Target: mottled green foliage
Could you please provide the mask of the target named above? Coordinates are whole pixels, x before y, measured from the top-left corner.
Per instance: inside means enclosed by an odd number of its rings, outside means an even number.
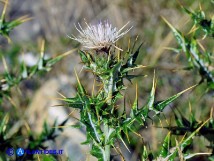
[[[171,24],[164,19],[166,23],[170,26],[177,41],[179,46],[176,50],[179,51],[183,51],[186,55],[187,58],[189,62],[190,69],[196,69],[201,76],[201,80],[199,83],[206,81],[209,88],[213,89],[214,85],[214,73],[212,69],[214,65],[213,59],[210,57],[214,54],[212,52],[203,47],[199,40],[202,39],[208,38],[210,35],[213,40],[214,38],[214,19],[210,20],[205,17],[205,13],[201,10],[195,12],[189,10],[185,8],[183,8],[190,16],[192,19],[194,23],[194,25],[191,30],[189,34],[185,34],[180,31],[172,26]],[[204,31],[203,38],[200,37],[200,35],[201,31],[203,33]]]
[[[24,149],[35,149],[33,150],[44,149],[42,150],[49,148],[45,144],[45,142],[50,141],[54,141],[55,139],[63,130],[61,127],[58,127],[56,120],[52,127],[45,122],[43,126],[43,130],[40,134],[36,134],[31,131],[24,135],[22,134],[22,130],[26,128],[25,125],[22,125],[23,118],[16,120],[16,118],[10,118],[10,115],[15,116],[9,112],[5,111],[4,107],[2,108],[4,98],[9,98],[5,100],[9,103],[11,90],[14,87],[18,87],[22,81],[32,78],[33,76],[42,72],[46,72],[50,71],[53,65],[59,61],[65,56],[72,51],[66,53],[58,56],[54,58],[45,59],[43,52],[42,52],[37,64],[31,67],[22,62],[19,66],[16,71],[10,71],[7,65],[4,55],[6,55],[5,53],[1,53],[1,59],[3,63],[5,70],[3,73],[0,73],[0,110],[1,108],[0,115],[0,160],[6,160],[10,159],[21,160],[34,160],[36,155],[23,155],[22,157],[18,157],[15,153],[13,157],[7,158],[9,157],[6,152],[7,149],[13,147],[16,151],[16,148],[21,147]],[[28,20],[29,18],[25,16],[12,21],[7,21],[5,18],[6,6],[8,3],[8,1],[5,1],[5,5],[0,19],[0,35],[7,38],[9,43],[11,41],[9,37],[10,32],[17,26]],[[42,155],[40,159],[43,160],[50,161],[57,160],[56,156],[48,155]],[[17,131],[14,132],[14,122],[17,123],[18,127]],[[58,126],[64,126],[66,124],[67,120],[66,120]]]
[[[29,132],[26,136],[21,136],[17,134],[21,131],[18,131],[12,135],[9,134],[10,130],[11,124],[9,121],[9,114],[7,114],[2,118],[0,118],[2,120],[0,126],[0,159],[7,158],[7,154],[5,152],[7,149],[12,147],[14,148],[18,147],[22,147],[24,149],[43,149],[43,150],[48,148],[44,143],[48,141],[54,141],[57,136],[59,136],[60,132],[64,129],[60,128],[66,124],[67,120],[66,120],[59,125],[58,126],[56,120],[52,126],[50,126],[45,122],[43,126],[43,131],[38,135],[36,135],[30,131]],[[28,160],[33,160],[34,156],[35,155],[25,155],[20,158],[19,156],[19,159]],[[52,156],[49,156],[49,158],[52,158]],[[21,130],[21,129],[22,128],[18,129]]]
[[[6,9],[8,4],[8,1],[5,1],[4,7],[2,13],[1,17],[0,18],[0,35],[6,37],[10,42],[9,36],[10,32],[16,27],[26,21],[30,19],[26,16],[21,17],[17,19],[11,21],[7,21],[5,18]]]
[[[78,82],[77,87],[77,93],[75,97],[71,98],[63,98],[63,99],[69,107],[76,108],[80,109],[80,121],[86,128],[87,141],[83,144],[92,144],[91,154],[98,158],[98,160],[106,160],[105,155],[105,150],[106,145],[113,146],[117,138],[123,142],[123,135],[124,133],[128,139],[130,131],[135,133],[137,129],[134,125],[137,123],[142,126],[146,126],[146,121],[150,118],[149,115],[150,112],[155,112],[157,116],[162,112],[164,108],[177,98],[188,89],[181,92],[163,101],[155,103],[155,94],[156,80],[154,76],[153,84],[149,99],[146,104],[142,108],[138,104],[138,96],[136,91],[136,98],[131,107],[124,106],[124,110],[122,113],[122,115],[115,110],[116,104],[118,100],[124,99],[124,97],[121,93],[126,88],[124,84],[124,79],[128,79],[130,81],[139,75],[132,75],[131,78],[129,72],[139,68],[143,68],[144,66],[136,64],[137,57],[139,57],[141,44],[134,52],[134,47],[126,52],[126,54],[121,53],[117,55],[110,51],[107,53],[103,52],[98,54],[91,51],[79,51],[80,56],[84,65],[87,70],[92,72],[97,79],[97,81],[103,85],[103,88],[93,95],[89,95],[85,90],[77,75]],[[105,133],[103,128],[108,124],[108,133]],[[132,108],[128,115],[125,110],[127,108]],[[145,150],[145,155],[147,153]]]
[[[31,78],[35,75],[41,73],[47,72],[51,70],[52,66],[59,61],[65,56],[72,51],[70,51],[66,53],[58,56],[54,58],[45,59],[44,55],[40,55],[42,56],[40,57],[37,64],[33,66],[26,66],[26,64],[24,62],[20,64],[20,71],[19,69],[18,73],[14,74],[12,72],[8,71],[7,67],[6,62],[3,56],[2,56],[5,67],[5,69],[6,69],[4,73],[0,73],[1,82],[0,83],[0,105],[2,102],[3,97],[9,97],[11,88],[15,86],[18,86],[23,80]]]
[[[134,133],[141,137],[138,133],[138,127],[147,127],[148,121],[160,116],[164,109],[175,100],[188,90],[193,88],[193,86],[162,101],[156,101],[155,93],[156,87],[156,81],[155,73],[153,80],[150,94],[145,104],[139,107],[138,92],[138,88],[136,84],[136,96],[131,106],[124,103],[123,107],[119,103],[123,101],[126,102],[124,94],[126,87],[124,81],[126,79],[132,83],[132,79],[143,75],[137,75],[131,74],[134,70],[143,68],[144,66],[137,64],[136,61],[140,54],[141,44],[135,49],[136,41],[133,46],[125,52],[118,52],[110,48],[103,51],[93,50],[83,51],[79,51],[82,62],[86,70],[91,72],[101,87],[99,91],[92,94],[88,94],[77,75],[77,92],[75,96],[71,98],[61,98],[67,107],[78,109],[80,113],[79,123],[72,126],[77,128],[84,126],[86,129],[86,140],[81,144],[87,144],[91,145],[91,154],[96,157],[99,161],[109,161],[110,155],[110,148],[114,147],[116,141],[120,140],[125,146],[129,150],[124,138],[125,136],[129,142],[130,133]],[[171,126],[165,127],[170,131],[164,140],[160,149],[156,154],[148,151],[147,147],[143,144],[142,156],[141,160],[151,160],[155,158],[158,160],[174,160],[179,158],[189,159],[201,153],[191,154],[185,149],[189,149],[195,136],[199,135],[203,136],[212,143],[207,147],[213,149],[213,143],[214,141],[212,136],[214,125],[213,117],[207,121],[198,122],[196,118],[192,112],[189,118],[185,118],[181,113],[177,114],[175,111],[175,118],[176,126]],[[189,35],[183,33],[175,28],[167,22],[171,28],[176,39],[179,45],[174,51],[178,52],[183,51],[185,54],[189,63],[187,70],[193,69],[197,70],[201,77],[201,83],[206,80],[208,89],[214,89],[214,75],[210,67],[213,67],[212,52],[202,48],[198,41],[202,34],[204,39],[208,37],[213,39],[214,35],[214,24],[213,19],[208,19],[202,9],[196,12],[183,8],[192,18],[194,26]],[[1,81],[0,84],[0,105],[4,98],[10,98],[10,91],[14,86],[18,87],[23,80],[31,78],[38,73],[50,71],[53,65],[62,59],[68,53],[49,59],[44,59],[44,45],[40,57],[37,64],[32,67],[27,66],[25,63],[21,63],[18,70],[15,75],[7,68],[7,64],[4,57],[2,56],[5,72],[0,74]],[[25,137],[26,143],[24,146],[28,149],[46,149],[45,142],[50,140],[54,141],[67,121],[67,119],[57,127],[55,122],[53,126],[56,128],[52,128],[45,122],[43,126],[43,130],[40,134],[36,135],[30,131]],[[9,120],[9,114],[0,117],[0,150],[4,151],[9,147],[19,146],[20,142],[23,138],[18,132],[11,136],[8,136],[8,132],[11,127]],[[5,20],[5,7],[0,20],[0,34],[9,40],[9,34],[14,28],[29,19],[26,16],[12,21]],[[53,156],[41,155],[40,160],[58,160]],[[186,135],[179,141],[173,139],[171,135]],[[21,159],[26,160],[31,160],[36,159],[34,155],[25,156]],[[0,159],[6,160],[6,154],[0,153]],[[121,112],[117,112],[119,107],[125,109]],[[213,160],[213,156],[210,156],[209,160]],[[172,144],[176,141],[176,145]]]
[[[187,59],[189,63],[189,68],[186,70],[197,70],[201,77],[201,81],[197,84],[199,85],[204,82],[206,82],[208,90],[212,91],[214,86],[214,73],[212,69],[214,65],[214,62],[212,56],[211,50],[203,46],[200,41],[206,39],[212,43],[214,36],[214,23],[213,19],[206,17],[204,12],[201,8],[197,11],[191,11],[183,7],[183,9],[191,18],[193,22],[193,26],[189,33],[186,34],[173,27],[168,21],[164,19],[165,21],[170,27],[176,39],[178,44],[178,48],[172,50],[179,52],[184,52]],[[211,143],[207,147],[213,150],[213,142],[214,144],[213,136],[214,132],[213,117],[213,112],[211,109],[209,120],[205,121],[198,121],[194,113],[190,112],[189,117],[185,117],[179,112],[174,112],[176,126],[165,127],[170,130],[172,135],[183,135],[188,134],[188,136],[179,143],[179,148],[182,152],[185,159],[188,159],[197,155],[200,155],[200,153],[193,154],[189,154],[187,150],[192,143],[194,136],[198,135],[202,136],[207,139]],[[169,159],[173,161],[178,154],[178,147],[172,154],[168,155]]]

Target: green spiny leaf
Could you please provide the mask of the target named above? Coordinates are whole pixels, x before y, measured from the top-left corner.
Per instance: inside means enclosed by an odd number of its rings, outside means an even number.
[[[86,92],[80,81],[78,76],[76,72],[76,71],[75,69],[75,73],[77,80],[78,85],[77,88],[80,95],[82,97],[86,95]]]
[[[178,127],[184,127],[184,126],[181,119],[176,115],[178,114],[174,114],[175,118],[175,121]]]
[[[148,157],[148,153],[145,145],[143,148],[143,150],[142,161],[147,161]]]
[[[184,52],[187,52],[186,45],[186,40],[182,34],[181,32],[176,29],[163,17],[162,18],[167,24],[171,29],[174,35],[178,42],[178,43],[182,48]]]
[[[140,45],[136,51],[134,52],[136,53],[131,54],[128,59],[126,65],[128,67],[133,67],[139,54],[140,48],[141,48],[143,43],[141,44]]]
[[[154,107],[156,110],[161,112],[161,110],[162,112],[164,108],[176,99],[184,93],[189,90],[195,87],[196,86],[198,85],[194,85],[194,86],[188,88],[184,90],[179,93],[174,95],[175,96],[170,97],[167,99],[159,103]]]
[[[169,132],[166,137],[165,136],[164,142],[161,148],[159,156],[162,157],[166,158],[170,153],[169,149],[170,151],[170,145],[171,133]]]
[[[87,64],[89,61],[87,56],[85,52],[80,50],[79,52],[81,59],[84,64]]]
[[[100,147],[93,144],[92,147],[91,151],[89,152],[99,160],[97,161],[104,161],[104,159],[105,159],[103,155],[104,155],[104,152]]]
[[[63,98],[62,100],[66,102],[66,104],[67,102],[69,107],[82,109],[84,105],[84,103],[78,98],[80,97],[75,97],[73,98]]]
[[[24,62],[21,64],[21,74],[23,79],[27,78],[28,76],[27,68]]]
[[[203,123],[200,127],[190,134],[190,136],[185,139],[182,140],[179,144],[180,145],[178,145],[181,150],[182,151],[185,147],[189,146],[192,142],[193,137],[197,134],[200,130],[209,120],[209,119]],[[178,151],[177,149],[175,150],[174,151],[174,152],[169,155],[169,160],[173,160],[175,158]]]
[[[182,150],[187,146],[191,144],[193,138],[200,130],[209,120],[209,119],[203,123],[200,127],[193,132],[191,134],[187,139],[183,140],[180,144],[180,146]]]

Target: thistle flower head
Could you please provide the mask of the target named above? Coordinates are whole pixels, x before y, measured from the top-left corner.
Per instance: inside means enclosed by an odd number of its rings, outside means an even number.
[[[118,30],[117,28],[112,26],[108,21],[104,21],[104,23],[100,22],[100,23],[96,25],[88,24],[85,22],[87,27],[85,28],[87,29],[83,29],[81,25],[78,22],[78,28],[75,24],[75,26],[80,35],[77,37],[74,36],[70,37],[72,39],[77,41],[82,44],[85,49],[90,49],[101,50],[105,51],[111,47],[109,46],[113,46],[118,49],[120,49],[119,48],[115,46],[115,42],[118,40],[128,32],[131,28],[124,30],[128,23]]]

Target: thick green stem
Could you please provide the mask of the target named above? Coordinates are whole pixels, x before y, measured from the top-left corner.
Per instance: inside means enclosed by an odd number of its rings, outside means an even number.
[[[109,146],[108,141],[109,137],[108,139],[109,133],[109,129],[108,125],[104,125],[104,128],[105,142],[104,152],[105,151],[104,157],[105,155],[104,160],[105,161],[110,161],[110,144]]]
[[[104,129],[105,141],[105,145],[104,149],[105,153],[104,155],[105,155],[104,161],[110,161],[110,148],[111,148],[109,143],[107,142],[109,142],[109,138],[111,131],[111,130],[108,125],[109,124],[104,124]],[[111,106],[112,102],[113,86],[113,76],[111,75],[109,80],[107,90],[105,91],[108,97],[107,104]]]

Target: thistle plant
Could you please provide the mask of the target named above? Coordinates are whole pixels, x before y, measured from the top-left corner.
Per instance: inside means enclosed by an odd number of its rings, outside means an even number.
[[[214,87],[214,79],[213,64],[214,66],[213,59],[213,47],[210,51],[207,46],[203,46],[202,42],[206,40],[211,43],[211,48],[212,46],[212,41],[214,37],[214,15],[210,20],[205,14],[200,5],[200,9],[196,11],[192,11],[184,7],[181,8],[188,14],[192,21],[193,25],[191,29],[188,34],[186,34],[180,31],[174,27],[164,18],[163,18],[166,23],[167,23],[173,32],[174,35],[179,46],[178,48],[173,51],[175,51],[179,53],[183,52],[185,55],[189,63],[188,68],[188,69],[192,69],[197,70],[201,77],[201,81],[198,83],[200,84],[206,81],[208,89],[213,89]]]
[[[10,21],[6,21],[5,16],[8,3],[8,0],[4,1],[6,2],[2,1],[5,3],[2,13],[2,14],[0,18],[0,35],[1,35],[7,38],[8,42],[11,42],[9,35],[12,30],[19,25],[31,19],[32,18],[30,18],[27,16],[23,16],[17,19]]]
[[[77,84],[77,91],[75,96],[71,98],[63,97],[64,105],[78,110],[80,114],[79,123],[72,127],[85,127],[86,131],[86,141],[82,143],[90,146],[90,153],[100,161],[109,161],[114,159],[113,151],[120,155],[122,160],[126,159],[123,155],[121,150],[117,143],[121,141],[130,153],[129,145],[132,141],[132,137],[131,133],[143,140],[143,146],[140,151],[139,160],[168,160],[172,161],[177,159],[184,160],[194,157],[196,155],[211,155],[209,160],[213,160],[214,143],[213,136],[214,127],[213,114],[213,109],[210,110],[210,118],[199,122],[194,114],[190,112],[189,119],[181,113],[175,112],[175,126],[165,126],[169,131],[162,143],[158,152],[151,150],[147,146],[139,132],[139,127],[145,128],[151,125],[148,120],[160,119],[166,106],[167,106],[185,92],[206,81],[208,89],[212,90],[214,86],[213,57],[210,51],[199,42],[200,39],[210,38],[213,39],[213,19],[208,19],[202,10],[196,12],[183,8],[191,17],[194,25],[191,30],[187,35],[176,29],[166,21],[171,28],[179,44],[179,48],[173,51],[184,51],[189,62],[189,69],[197,70],[201,77],[201,81],[197,84],[159,102],[155,96],[157,80],[154,72],[153,80],[151,80],[151,91],[144,105],[139,106],[138,92],[139,88],[136,83],[136,92],[134,101],[128,105],[125,95],[128,90],[125,81],[126,78],[132,84],[134,78],[142,76],[133,74],[135,70],[146,70],[146,66],[137,64],[137,59],[141,54],[142,44],[138,45],[138,40],[131,41],[130,39],[126,48],[118,46],[118,40],[123,38],[123,36],[129,33],[132,27],[129,27],[130,22],[118,29],[107,21],[91,24],[85,22],[85,26],[79,24],[75,26],[80,35],[74,36],[73,34],[70,38],[80,43],[83,48],[78,52],[85,70],[90,72],[94,77],[94,82],[91,93],[87,92],[76,72]],[[17,112],[13,105],[8,105],[10,110],[8,111],[3,108],[0,108],[0,160],[8,160],[8,156],[5,152],[8,148],[20,146],[29,149],[48,149],[46,142],[55,140],[65,126],[67,119],[58,126],[56,122],[53,124],[52,128],[44,121],[42,133],[35,134],[23,124],[18,125],[19,121],[28,124],[23,114],[24,110],[20,108],[21,112]],[[7,64],[7,60],[11,58],[4,52],[0,55],[5,70],[0,75],[0,106],[3,106],[10,101],[12,104],[11,90],[15,87],[19,88],[19,86],[25,79],[32,79],[42,72],[48,72],[52,69],[53,65],[59,61],[65,56],[74,51],[72,50],[53,58],[45,59],[45,44],[43,40],[40,51],[40,56],[36,65],[30,67],[22,61],[13,71]],[[8,0],[5,0],[2,15],[0,19],[0,35],[6,38],[10,42],[10,32],[17,26],[30,19],[26,16],[11,21],[7,20],[5,14]],[[193,142],[193,138],[198,135],[203,136],[211,143],[207,147],[211,149],[213,153],[191,153],[191,147]],[[25,155],[21,157],[15,155],[12,159],[19,160],[33,160],[37,159],[44,160],[59,160],[58,156],[44,155],[40,156],[34,155]],[[175,137],[177,135],[183,136],[182,139]],[[99,89],[95,90],[96,85]]]
[[[86,127],[86,141],[82,144],[89,144],[91,147],[91,154],[96,157],[100,161],[110,161],[111,151],[112,147],[124,160],[124,158],[120,151],[115,146],[115,142],[120,139],[128,150],[128,147],[123,139],[124,133],[129,141],[129,133],[132,132],[140,136],[137,131],[135,124],[146,127],[147,125],[147,120],[152,116],[149,116],[150,112],[155,113],[153,117],[159,116],[163,109],[183,93],[192,88],[191,87],[163,101],[155,102],[155,97],[156,79],[154,75],[150,96],[145,105],[140,107],[138,103],[138,88],[136,85],[136,96],[135,100],[130,108],[130,113],[126,112],[128,108],[126,104],[120,106],[119,102],[125,101],[124,91],[127,87],[123,84],[125,79],[130,81],[134,78],[140,75],[135,75],[129,73],[132,71],[144,68],[145,66],[137,64],[136,61],[140,53],[141,44],[136,49],[136,40],[132,46],[129,44],[128,50],[124,53],[122,49],[115,44],[117,40],[127,33],[131,28],[126,27],[128,24],[124,25],[121,29],[114,28],[106,21],[103,23],[101,22],[97,25],[86,24],[86,29],[83,29],[80,24],[76,28],[80,33],[79,37],[73,36],[70,38],[81,43],[84,49],[78,51],[85,69],[93,74],[100,88],[97,92],[94,91],[90,94],[86,91],[75,70],[77,81],[77,92],[75,97],[71,98],[62,98],[68,107],[79,109],[80,115],[79,123]],[[117,108],[123,108],[122,113],[118,112]],[[145,152],[145,158],[148,157]],[[175,157],[176,152],[172,155]]]
[[[74,51],[68,51],[55,57],[51,58],[45,58],[45,41],[42,41],[40,56],[37,63],[33,66],[29,66],[22,61],[18,66],[18,67],[13,64],[13,68],[16,69],[12,71],[7,64],[6,58],[8,58],[7,51],[5,53],[1,51],[0,57],[5,70],[0,73],[0,160],[6,161],[11,160],[34,160],[39,158],[35,155],[27,155],[19,156],[15,154],[12,156],[8,156],[8,149],[21,147],[25,149],[48,149],[48,146],[45,144],[49,141],[55,141],[56,137],[64,130],[59,126],[63,126],[67,121],[67,119],[60,124],[55,121],[51,127],[48,123],[44,121],[42,133],[36,134],[28,128],[26,131],[26,125],[29,126],[26,120],[26,116],[28,112],[24,111],[20,108],[14,108],[13,100],[11,96],[12,90],[15,86],[20,92],[23,92],[19,89],[19,85],[26,79],[31,79],[40,73],[50,71],[54,65],[64,57]],[[23,16],[17,19],[10,21],[6,20],[5,16],[8,3],[8,0],[4,1],[3,0],[4,6],[0,20],[0,35],[7,39],[10,45],[12,41],[10,38],[10,32],[17,26],[30,19],[26,16]],[[58,159],[57,156],[49,155],[42,155],[39,159],[46,160],[54,160]],[[10,108],[9,110],[3,106],[6,104]]]
[[[188,9],[182,6],[183,11],[188,14],[193,25],[188,33],[183,32],[177,29],[164,18],[163,19],[168,25],[171,29],[176,40],[178,44],[178,48],[173,48],[173,50],[180,54],[180,53],[184,53],[186,58],[188,61],[188,67],[185,69],[189,70],[197,71],[197,72],[201,79],[197,85],[206,84],[204,92],[208,93],[208,92],[212,93],[214,88],[214,73],[213,66],[214,68],[213,50],[214,28],[214,17],[212,14],[210,19],[202,9],[200,4],[200,8],[196,11]],[[175,112],[176,126],[171,127],[167,127],[171,132],[172,134],[177,135],[181,135],[187,132],[193,132],[200,126],[201,122],[198,121],[193,113],[189,114],[189,118],[184,117],[181,113],[177,114]],[[198,135],[204,136],[208,141],[210,145],[206,146],[212,151],[212,157],[210,157],[210,160],[213,160],[214,146],[214,140],[213,135],[214,131],[213,112],[213,107],[211,107],[210,112],[210,119],[206,125],[198,131]],[[208,47],[210,43],[210,48]]]

